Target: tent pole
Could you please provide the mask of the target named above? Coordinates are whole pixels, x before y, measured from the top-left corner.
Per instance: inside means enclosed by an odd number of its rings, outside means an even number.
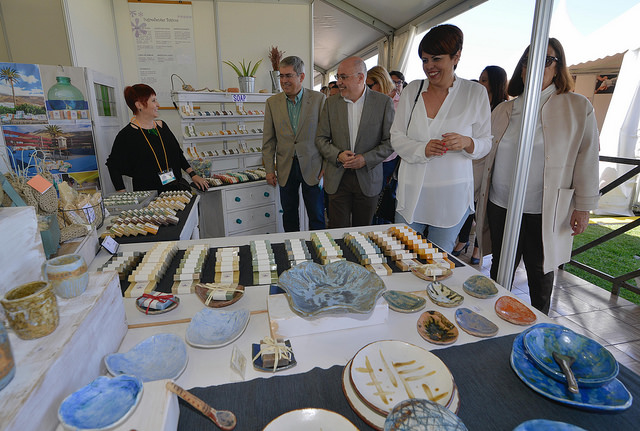
[[[536,2],[524,93],[524,104],[515,171],[508,203],[500,261],[496,281],[507,289],[512,290],[513,277],[517,247],[532,152],[532,148],[538,116],[540,96],[544,71],[544,64],[547,52],[550,22],[553,8],[553,0],[537,0]]]

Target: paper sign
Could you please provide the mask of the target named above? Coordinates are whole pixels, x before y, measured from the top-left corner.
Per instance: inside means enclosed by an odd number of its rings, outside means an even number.
[[[53,184],[39,174],[31,178],[27,183],[30,186],[36,190],[41,194],[47,191]]]
[[[114,240],[114,238],[110,236],[106,236],[101,244],[109,253],[114,254],[117,252],[119,247],[119,243]]]

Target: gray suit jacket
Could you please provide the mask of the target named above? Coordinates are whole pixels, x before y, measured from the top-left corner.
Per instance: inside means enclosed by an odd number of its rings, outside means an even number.
[[[279,186],[286,186],[295,153],[297,155],[304,181],[309,185],[316,185],[319,181],[318,177],[322,169],[323,159],[314,143],[320,113],[325,101],[325,95],[319,92],[305,88],[302,95],[300,116],[297,131],[295,135],[288,115],[286,98],[286,94],[282,92],[268,98],[266,104],[263,131],[263,163],[267,173],[275,173],[277,164],[277,173]]]
[[[362,191],[366,196],[374,196],[379,194],[382,188],[383,174],[382,162],[393,152],[390,142],[390,129],[394,116],[393,100],[386,95],[373,91],[365,87],[365,99],[354,150],[355,154],[362,154],[366,163],[364,167],[356,170],[356,174]],[[341,151],[350,150],[350,143],[347,104],[339,94],[328,98],[322,111],[315,142],[320,152],[326,161],[324,186],[327,193],[334,194],[337,190],[345,170],[341,163],[336,160]]]

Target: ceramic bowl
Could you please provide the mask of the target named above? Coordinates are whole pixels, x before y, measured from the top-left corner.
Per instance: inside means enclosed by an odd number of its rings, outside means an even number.
[[[516,427],[513,431],[586,431],[585,429],[574,425],[563,422],[554,421],[543,419],[534,419],[522,423]]]
[[[494,296],[498,293],[498,289],[492,280],[482,275],[473,275],[466,280],[463,284],[463,290],[470,295],[478,298],[483,299],[488,298]]]
[[[618,363],[610,352],[600,344],[589,338],[563,327],[534,327],[524,335],[524,347],[537,366],[548,375],[559,381],[566,382],[566,377],[552,356],[553,351],[576,358],[571,368],[579,385],[590,387],[603,385],[616,377],[619,370]]]
[[[384,431],[413,431],[418,430],[441,431],[468,431],[461,419],[448,409],[434,402],[424,399],[410,399],[400,402],[395,406],[387,417],[384,424]]]
[[[410,293],[394,290],[389,290],[384,293],[383,296],[388,303],[391,309],[398,312],[409,313],[418,311],[424,308],[426,304],[426,300],[416,295]]]
[[[358,429],[347,419],[343,416],[332,411],[316,408],[305,408],[291,411],[281,415],[273,420],[265,427],[263,431],[288,431],[304,429],[324,429],[336,431],[357,431]]]
[[[143,382],[135,376],[122,375],[112,378],[102,376],[67,397],[61,404],[58,411],[58,418],[64,429],[69,430],[105,430],[113,428],[123,423],[133,411],[141,399],[143,388]]]
[[[231,343],[241,336],[248,324],[250,316],[250,312],[245,309],[230,311],[209,308],[205,308],[195,314],[186,330],[186,342],[195,347],[208,348],[215,348],[224,346]]]
[[[368,313],[374,308],[376,301],[385,289],[384,283],[380,277],[357,264],[344,260],[322,266],[313,262],[303,262],[281,274],[279,280],[279,286],[284,290],[291,308],[297,314],[303,316],[311,316],[323,313],[339,312]]]
[[[142,341],[126,353],[117,353],[108,355],[104,358],[107,369],[113,376],[124,374],[133,375],[145,382],[163,379],[175,379],[179,377],[186,367],[188,360],[186,346],[180,337],[174,334],[165,333],[152,336]]]

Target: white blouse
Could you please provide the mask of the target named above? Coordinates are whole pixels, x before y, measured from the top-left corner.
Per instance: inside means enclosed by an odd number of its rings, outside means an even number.
[[[408,223],[417,222],[443,228],[453,227],[458,224],[468,209],[474,210],[474,192],[472,160],[484,157],[491,149],[490,106],[486,89],[481,85],[455,76],[453,85],[434,119],[428,119],[423,99],[419,97],[413,109],[414,103],[421,81],[413,81],[402,92],[391,130],[391,145],[402,159],[398,176],[397,210]],[[464,151],[449,151],[441,156],[425,157],[425,146],[432,139],[442,139],[442,135],[451,132],[470,137],[474,140],[474,150],[471,154]],[[423,93],[428,87],[428,80],[424,82]]]

